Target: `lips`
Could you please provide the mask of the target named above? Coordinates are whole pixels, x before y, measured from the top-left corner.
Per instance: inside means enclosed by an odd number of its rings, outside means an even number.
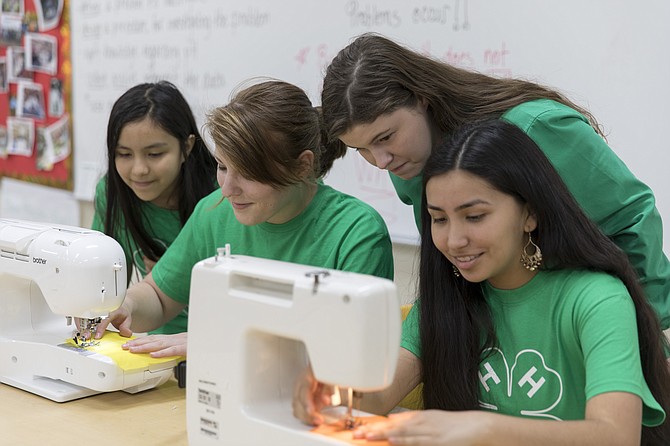
[[[406,162],[394,168],[388,170],[394,174],[394,175],[399,176],[403,169],[403,167],[408,163]]]
[[[241,210],[251,206],[251,203],[246,203],[232,202],[232,201],[230,202],[233,208],[237,210]]]
[[[452,256],[452,262],[460,269],[467,269],[472,267],[475,262],[482,254],[478,254],[476,255],[470,255]]]
[[[140,182],[136,181],[133,181],[133,183],[134,187],[142,189],[150,187],[153,183],[152,181],[144,181]]]

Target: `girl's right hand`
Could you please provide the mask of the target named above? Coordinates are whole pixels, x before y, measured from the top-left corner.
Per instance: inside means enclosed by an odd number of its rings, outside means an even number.
[[[107,327],[110,323],[118,329],[120,335],[124,337],[130,337],[133,333],[131,329],[130,329],[132,318],[131,314],[123,304],[117,309],[110,313],[107,318],[102,319],[96,330],[95,339],[100,339],[104,334]]]
[[[324,423],[324,418],[320,411],[325,407],[331,405],[331,396],[333,392],[333,387],[319,382],[314,376],[310,366],[308,366],[298,378],[294,389],[293,400],[293,412],[294,416],[303,422],[310,425],[319,425]]]

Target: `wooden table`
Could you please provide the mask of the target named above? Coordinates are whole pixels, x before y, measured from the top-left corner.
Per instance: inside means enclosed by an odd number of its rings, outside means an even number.
[[[135,394],[117,392],[105,393],[63,403],[58,403],[16,388],[0,383],[0,445],[22,446],[42,445],[47,446],[113,445],[118,446],[170,446],[187,445],[185,389],[180,389],[172,378],[160,387]]]

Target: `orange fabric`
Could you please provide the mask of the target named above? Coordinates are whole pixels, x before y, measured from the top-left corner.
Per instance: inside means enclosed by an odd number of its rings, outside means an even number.
[[[339,422],[325,424],[315,427],[311,432],[327,436],[354,445],[363,445],[386,446],[390,444],[386,441],[376,441],[372,442],[364,439],[353,439],[353,431],[344,427],[344,421],[337,421]],[[385,420],[387,417],[379,416],[367,416],[365,417],[359,417],[361,424],[367,424]]]

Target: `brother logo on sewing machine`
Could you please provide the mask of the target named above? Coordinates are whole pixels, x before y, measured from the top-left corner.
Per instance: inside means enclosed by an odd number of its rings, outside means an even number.
[[[293,416],[292,407],[293,388],[299,375],[309,362],[317,379],[329,384],[369,391],[385,388],[392,382],[399,350],[401,323],[400,307],[394,282],[377,277],[231,254],[229,247],[214,257],[199,262],[192,270],[189,309],[187,396],[187,425],[189,445],[194,446],[233,444],[237,446],[265,444],[283,446],[349,443],[316,433]],[[213,352],[211,340],[215,338],[225,340],[225,345]]]
[[[59,402],[63,402],[103,392],[121,390],[132,393],[157,386],[171,377],[176,359],[131,368],[123,368],[107,355],[75,346],[67,348],[73,336],[74,326],[67,323],[77,317],[84,326],[91,326],[121,305],[125,296],[127,279],[125,255],[118,242],[102,233],[88,229],[7,219],[0,219],[0,280],[2,292],[0,296],[0,382],[5,383]]]

